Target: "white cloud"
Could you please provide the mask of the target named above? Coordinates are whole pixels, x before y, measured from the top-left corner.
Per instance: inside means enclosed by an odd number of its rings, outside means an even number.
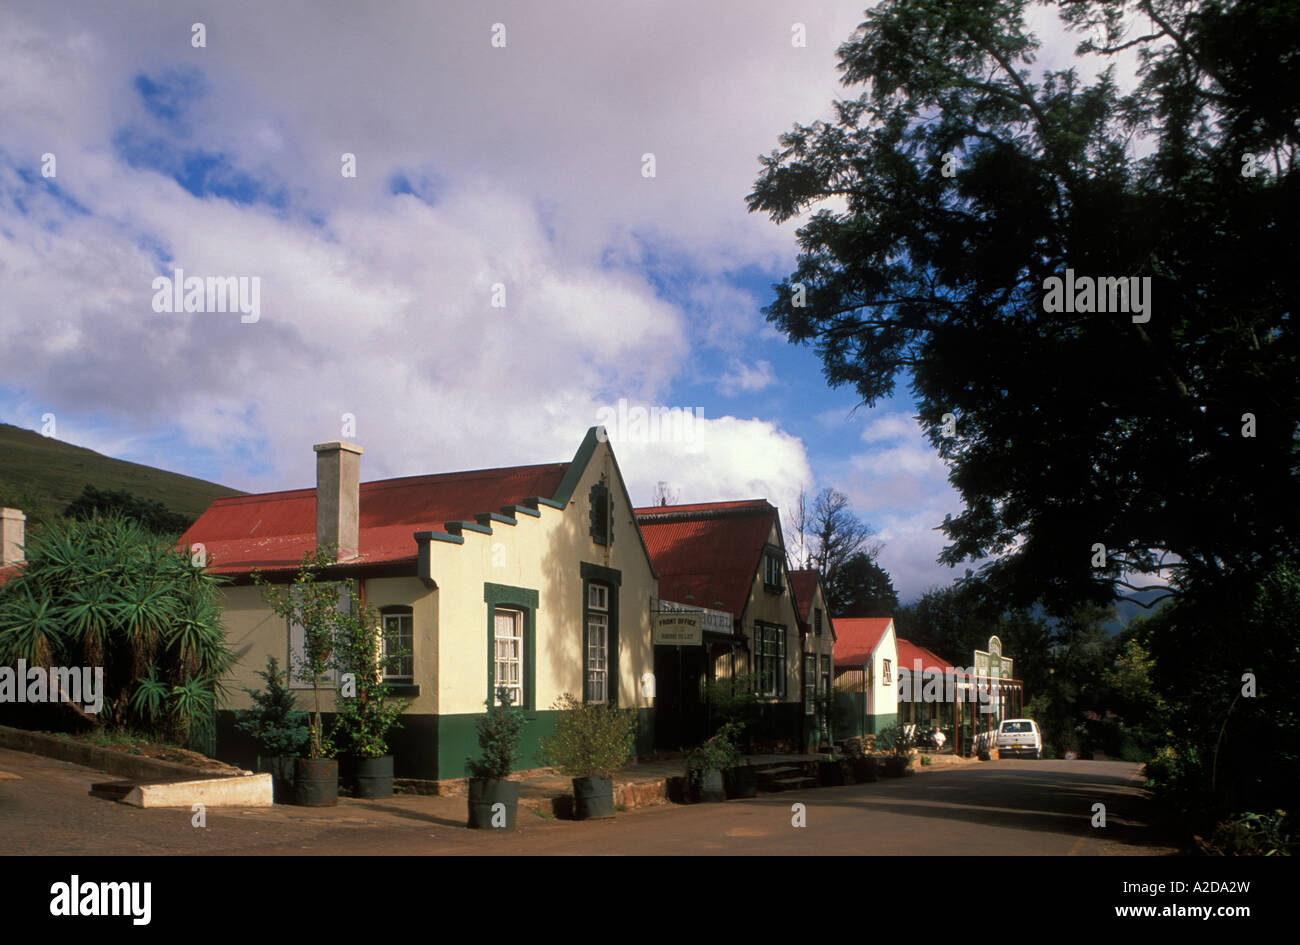
[[[776,382],[776,376],[772,364],[765,360],[759,360],[751,364],[743,362],[740,358],[733,358],[728,363],[727,371],[719,378],[717,385],[720,392],[728,396],[733,396],[739,393],[752,393],[765,389]]]

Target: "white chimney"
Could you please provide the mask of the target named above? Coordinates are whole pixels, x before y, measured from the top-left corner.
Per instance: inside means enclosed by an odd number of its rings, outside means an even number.
[[[359,547],[359,515],[360,457],[363,451],[361,447],[353,444],[336,441],[313,446],[317,456],[316,537],[318,547],[337,545],[337,560],[345,560],[357,556]]]
[[[10,508],[0,508],[0,566],[6,566],[23,562],[25,558],[24,546],[25,542],[25,515],[21,510]]]

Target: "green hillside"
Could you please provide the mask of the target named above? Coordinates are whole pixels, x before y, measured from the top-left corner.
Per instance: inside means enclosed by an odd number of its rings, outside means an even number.
[[[12,425],[0,423],[0,505],[21,508],[35,523],[62,513],[66,506],[80,495],[87,483],[105,491],[125,490],[145,499],[160,502],[171,510],[194,518],[203,512],[214,498],[242,493],[215,483],[105,456],[91,450],[66,443]]]

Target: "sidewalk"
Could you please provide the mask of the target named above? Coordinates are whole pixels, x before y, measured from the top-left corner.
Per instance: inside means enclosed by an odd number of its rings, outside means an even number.
[[[614,803],[620,810],[662,805],[669,802],[668,779],[686,774],[685,760],[681,756],[658,759],[645,759],[627,765],[617,771],[614,777]],[[552,769],[545,768],[514,772],[509,780],[520,782],[519,805],[530,809],[563,818],[569,816],[572,802],[572,781]],[[755,754],[743,756],[743,762],[758,767],[802,764],[819,761],[826,756],[816,754]],[[437,791],[439,795],[463,796],[467,789],[465,778],[438,782]]]

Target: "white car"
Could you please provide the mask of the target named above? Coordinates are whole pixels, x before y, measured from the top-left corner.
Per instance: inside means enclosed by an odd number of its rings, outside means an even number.
[[[1009,719],[1001,722],[996,735],[996,746],[999,752],[999,757],[1026,756],[1041,760],[1043,746],[1041,733],[1035,721],[1031,719]]]

